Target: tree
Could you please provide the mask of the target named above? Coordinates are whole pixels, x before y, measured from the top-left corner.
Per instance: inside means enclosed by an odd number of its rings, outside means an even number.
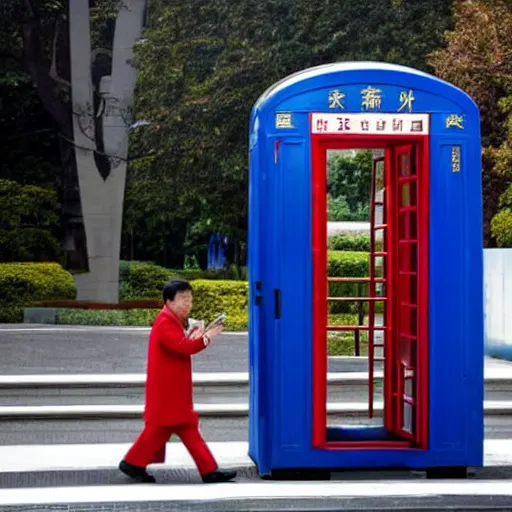
[[[73,224],[83,216],[86,240],[70,226],[65,240],[66,248],[83,246],[86,257],[77,267],[89,272],[76,276],[78,298],[117,302],[119,251],[126,166],[128,133],[135,80],[135,72],[131,64],[132,46],[141,35],[146,0],[77,0],[66,2],[59,0],[24,0],[22,10],[17,0],[6,0],[1,4],[0,29],[4,36],[0,41],[0,53],[6,53],[12,61],[21,58],[42,103],[55,122],[61,146],[62,166],[65,170],[63,182],[65,210],[64,215]]]
[[[507,155],[510,142],[505,142],[507,135],[506,119],[510,111],[509,104],[506,99],[512,96],[512,4],[505,0],[455,0],[454,29],[446,35],[447,47],[432,54],[430,60],[439,76],[466,91],[477,102],[482,114],[483,169],[484,219],[484,243],[487,247],[492,244],[491,219],[497,212],[500,203],[499,199],[511,178],[505,169],[511,169],[507,162]]]
[[[13,181],[0,179],[0,261],[56,261],[60,255],[60,246],[52,232],[58,222],[58,214],[59,204],[55,192],[37,186],[21,185]]]
[[[73,115],[73,140],[87,243],[89,273],[76,276],[78,299],[117,303],[119,290],[119,268],[122,218],[128,149],[128,132],[132,122],[131,115],[136,73],[130,62],[134,45],[141,35],[145,5],[145,0],[123,0],[116,17],[112,56],[111,73],[100,74],[95,77],[91,66],[92,54],[89,0],[69,0],[69,13],[71,73],[71,92]],[[100,47],[97,52],[109,52]]]
[[[502,99],[499,104],[501,108],[508,116],[506,124],[507,132],[507,136],[504,142],[497,150],[493,152],[495,166],[494,171],[495,175],[507,183],[507,187],[500,197],[499,202],[499,210],[493,217],[491,221],[491,232],[496,241],[498,247],[512,247],[512,94]]]
[[[353,155],[348,155],[341,152],[335,152],[328,160],[327,172],[328,176],[327,184],[329,196],[333,199],[332,205],[337,211],[341,208],[338,214],[336,214],[336,220],[346,220],[369,221],[369,210],[373,157],[371,149],[366,151],[358,151]],[[341,204],[345,203],[348,209],[348,213],[342,213],[343,209]]]
[[[173,250],[191,240],[198,244],[211,233],[223,232],[236,240],[241,254],[245,243],[247,220],[247,145],[250,111],[257,98],[271,85],[287,75],[307,67],[334,61],[371,59],[392,61],[426,70],[426,53],[441,45],[443,33],[451,24],[451,0],[370,0],[363,6],[360,1],[330,2],[312,2],[304,0],[219,0],[215,2],[193,0],[183,3],[176,0],[155,1],[150,4],[144,42],[136,48],[136,64],[139,71],[135,106],[136,116],[151,123],[136,138],[133,148],[151,156],[131,167],[127,190],[126,238],[135,246],[157,243],[153,232],[150,241],[146,234],[146,226],[186,226],[180,232],[187,240],[171,240],[170,228],[161,233],[162,246]],[[135,233],[138,242],[133,244],[130,233]]]

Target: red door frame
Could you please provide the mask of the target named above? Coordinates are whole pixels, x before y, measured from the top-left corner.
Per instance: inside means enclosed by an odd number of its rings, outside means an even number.
[[[312,409],[313,413],[312,442],[314,448],[323,449],[351,449],[428,448],[428,276],[429,179],[430,163],[428,135],[384,135],[380,136],[317,134],[311,134],[312,210],[312,335],[313,339],[312,356]],[[328,321],[327,295],[328,285],[326,276],[327,256],[326,154],[327,150],[346,149],[385,149],[386,155],[387,177],[391,177],[390,173],[392,158],[390,148],[408,143],[416,145],[418,149],[418,192],[418,241],[419,247],[418,276],[419,298],[418,333],[422,341],[419,345],[418,358],[422,363],[418,368],[418,416],[422,419],[416,425],[418,429],[418,443],[414,444],[410,441],[364,441],[326,442],[327,416],[327,343],[326,328]],[[393,261],[395,257],[393,243],[390,243],[388,261]],[[390,221],[388,237],[393,241],[395,226]],[[386,362],[392,359],[386,353]],[[393,287],[391,280],[386,285]],[[393,194],[388,194],[389,202]],[[387,182],[394,187],[393,182]]]

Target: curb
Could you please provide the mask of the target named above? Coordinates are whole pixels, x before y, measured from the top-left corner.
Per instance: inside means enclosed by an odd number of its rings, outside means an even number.
[[[142,419],[144,405],[67,405],[65,406],[0,406],[0,420],[29,419],[62,419],[66,418],[81,419],[87,418],[104,419],[112,418],[123,419]],[[249,409],[247,402],[241,404],[195,404],[195,410],[202,418],[215,417],[248,417]],[[353,416],[365,416],[369,410],[366,401],[356,403],[327,403],[327,413],[331,414]],[[484,416],[505,416],[512,415],[512,401],[484,401]],[[376,402],[374,408],[375,412],[382,413],[383,409],[383,403]]]
[[[9,489],[43,487],[106,486],[112,486],[125,485],[133,483],[115,467],[100,467],[92,469],[86,469],[74,468],[55,470],[50,469],[13,472],[0,472],[0,489]],[[148,468],[148,472],[155,476],[158,482],[164,484],[200,484],[201,480],[195,466],[188,467]],[[253,480],[258,478],[257,468],[253,465],[223,464],[223,469],[238,471],[237,480]]]
[[[122,510],[126,512],[176,510],[191,510],[204,512],[257,511],[334,511],[433,510],[508,510],[512,502],[512,493],[505,483],[496,481],[484,482],[455,482],[445,485],[435,482],[400,482],[383,480],[379,482],[345,482],[341,485],[337,482],[267,483],[245,482],[207,486],[175,485],[171,486],[159,485],[97,486],[87,488],[5,489],[0,492],[3,503],[0,507],[0,512],[25,512],[30,509],[42,512],[61,510],[114,512]]]
[[[142,373],[135,374],[129,373],[122,373],[118,374],[52,374],[30,375],[0,375],[0,389],[18,388],[65,387],[71,388],[76,387],[100,388],[109,387],[127,387],[144,386],[146,381],[146,375]],[[249,385],[249,372],[197,372],[193,374],[193,385],[211,385],[218,386]],[[356,384],[368,382],[368,372],[332,372],[327,374],[327,384],[334,384],[351,383]],[[491,384],[512,385],[512,373],[506,368],[498,368],[487,371],[484,380],[485,384]],[[379,371],[374,374],[376,380],[382,380],[383,372]]]

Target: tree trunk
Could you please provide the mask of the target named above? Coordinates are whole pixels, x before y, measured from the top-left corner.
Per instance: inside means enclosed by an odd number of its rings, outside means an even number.
[[[129,115],[133,101],[136,73],[130,62],[133,44],[141,36],[144,13],[145,0],[123,0],[117,17],[113,53],[112,77],[103,77],[103,89],[105,93],[106,107],[103,119],[103,132],[105,153],[112,157],[110,173],[104,179],[99,172],[95,159],[96,139],[94,124],[93,91],[91,76],[91,61],[89,0],[70,0],[69,5],[72,97],[74,141],[76,145],[76,159],[89,262],[89,272],[75,277],[78,299],[115,303],[119,297],[119,266],[122,219],[128,147]]]

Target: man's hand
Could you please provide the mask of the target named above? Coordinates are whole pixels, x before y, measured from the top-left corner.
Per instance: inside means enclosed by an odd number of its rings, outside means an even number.
[[[190,339],[194,340],[200,338],[204,335],[204,327],[205,329],[204,321],[202,321],[196,324],[192,329],[188,337]]]
[[[224,325],[223,324],[219,324],[219,325],[214,326],[205,333],[207,336],[211,338],[212,337],[217,336],[222,333],[224,329]]]

